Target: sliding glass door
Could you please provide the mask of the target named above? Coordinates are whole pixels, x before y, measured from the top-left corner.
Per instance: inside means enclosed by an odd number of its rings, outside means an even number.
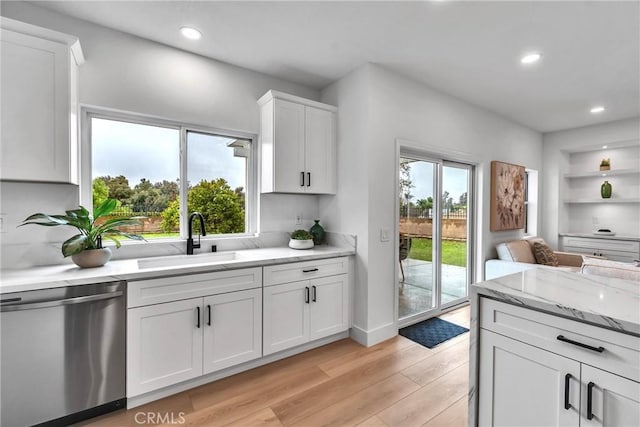
[[[473,166],[415,155],[403,154],[400,159],[399,212],[399,306],[398,315],[402,326],[434,315],[447,308],[465,301],[468,295],[468,288],[471,278],[470,262],[472,258],[471,227]]]

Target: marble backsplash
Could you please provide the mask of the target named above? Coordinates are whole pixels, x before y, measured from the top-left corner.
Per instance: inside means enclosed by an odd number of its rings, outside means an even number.
[[[3,243],[0,247],[1,268],[6,269],[26,268],[38,266],[68,264],[72,263],[71,258],[64,258],[61,253],[61,242],[51,243],[15,243],[7,244]],[[255,236],[239,237],[211,237],[201,238],[201,249],[195,249],[194,253],[210,252],[212,245],[216,245],[217,251],[227,251],[287,246],[289,239],[289,234],[285,232],[265,232]],[[151,243],[127,241],[123,241],[121,248],[117,249],[111,246],[113,254],[112,259],[115,260],[186,254],[186,240],[177,240],[155,241]],[[326,245],[343,248],[356,248],[356,236],[347,234],[326,232]]]

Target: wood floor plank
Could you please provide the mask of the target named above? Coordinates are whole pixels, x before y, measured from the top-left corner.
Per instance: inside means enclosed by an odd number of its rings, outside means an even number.
[[[282,427],[282,424],[274,412],[270,408],[266,408],[226,425],[228,427],[249,427],[247,426],[256,427]]]
[[[454,345],[446,348],[429,358],[417,363],[402,371],[402,374],[406,376],[414,382],[422,386],[424,386],[465,363],[469,361],[469,335],[466,333],[466,338]]]
[[[295,376],[298,372],[302,372],[309,368],[367,347],[365,347],[349,339],[344,339],[316,349],[263,366],[192,389],[188,392],[193,402],[194,409],[198,410],[246,393],[269,384],[280,379],[284,376]]]
[[[357,425],[357,427],[390,427],[385,423],[378,417],[374,415],[374,416]]]
[[[364,347],[358,350],[348,353],[343,356],[334,358],[327,362],[320,364],[319,367],[331,377],[336,377],[342,375],[355,368],[362,365],[406,348],[417,344],[412,341],[400,336],[398,336],[368,348]]]
[[[377,414],[381,420],[391,426],[414,426],[421,425],[429,421],[461,398],[467,395],[468,381],[468,362],[448,373]]]
[[[293,424],[322,410],[341,400],[345,399],[369,386],[378,382],[399,372],[431,355],[430,349],[420,346],[410,346],[404,350],[381,358],[363,365],[346,373],[272,406],[275,413],[285,425]]]
[[[468,399],[466,395],[461,398],[452,405],[447,408],[439,414],[423,425],[423,427],[438,427],[467,426],[468,422]]]
[[[353,426],[368,419],[381,409],[389,406],[420,388],[421,387],[401,374],[396,374],[326,408],[291,425],[301,427],[328,426]]]
[[[194,399],[193,404],[196,410],[186,416],[187,421],[185,425],[189,426],[212,425],[223,425],[237,420],[293,396],[299,395],[331,379],[316,366],[305,369],[295,375],[285,375],[273,380],[266,384],[254,387],[250,390],[243,393],[229,398],[215,404],[202,407],[202,401],[197,405]],[[203,399],[207,396],[198,396],[199,399]]]

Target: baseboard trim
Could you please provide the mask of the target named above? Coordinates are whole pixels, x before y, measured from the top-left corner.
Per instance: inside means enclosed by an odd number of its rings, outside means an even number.
[[[133,397],[128,397],[127,402],[127,409],[131,409],[156,400],[202,385],[230,376],[261,366],[328,344],[332,342],[351,337],[348,330],[340,333],[292,348],[232,367],[164,388]]]
[[[397,325],[393,322],[368,331],[361,328],[355,325],[352,326],[350,338],[367,347],[369,347],[396,336],[398,331]]]

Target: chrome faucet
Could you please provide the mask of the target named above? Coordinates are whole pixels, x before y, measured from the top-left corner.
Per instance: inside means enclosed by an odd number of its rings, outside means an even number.
[[[187,255],[193,255],[193,248],[201,248],[200,239],[200,233],[198,236],[198,242],[194,243],[192,235],[193,233],[193,220],[196,216],[199,218],[201,234],[202,236],[206,236],[206,232],[204,223],[204,219],[201,213],[197,212],[193,212],[189,217],[188,226],[187,252]]]

